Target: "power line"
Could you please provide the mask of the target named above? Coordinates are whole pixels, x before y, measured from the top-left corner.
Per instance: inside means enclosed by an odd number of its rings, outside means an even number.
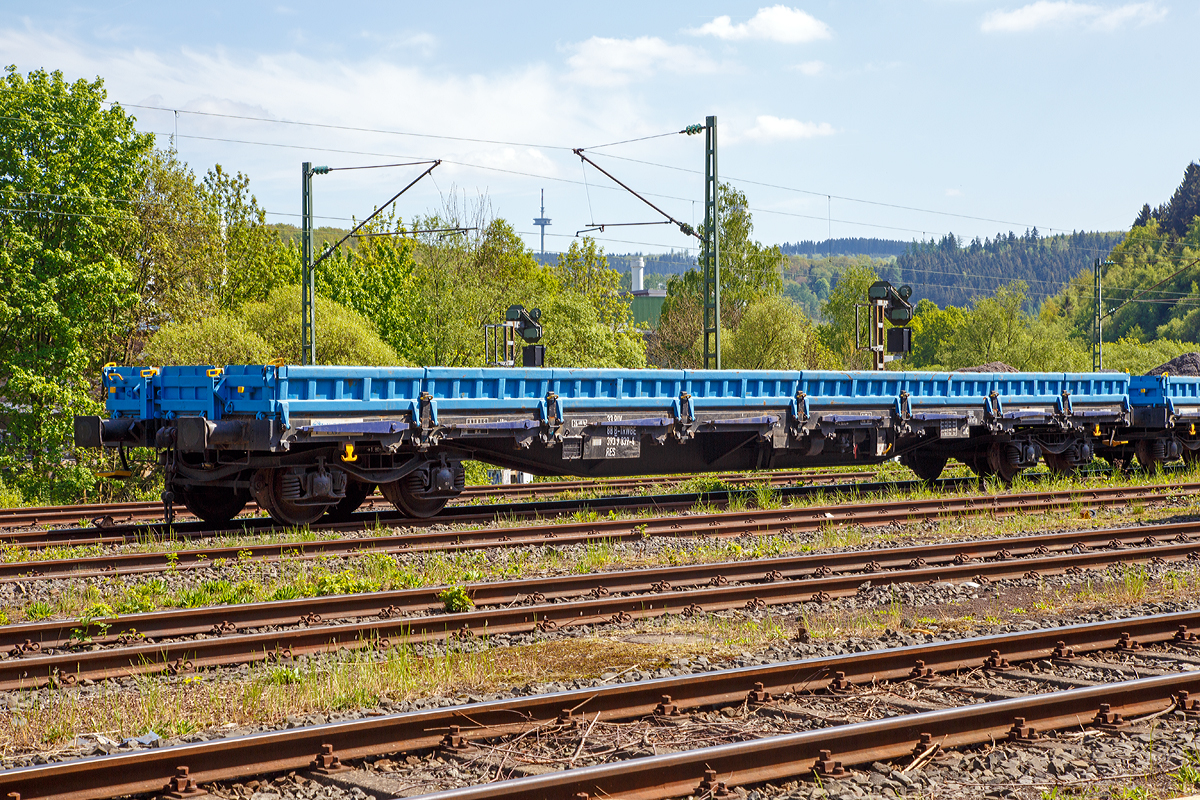
[[[1062,228],[1038,225],[935,210],[833,194],[828,192],[811,190],[764,182],[728,175],[729,180],[747,184],[760,186],[809,195],[890,208],[944,216],[1030,228],[1043,228],[1050,231],[1067,229]],[[598,154],[610,158],[692,174],[703,174],[699,170],[609,154]]]
[[[136,104],[124,104],[117,101],[103,101],[109,105],[218,118],[356,132],[508,146],[530,147],[557,150],[574,150],[568,146],[420,133],[277,119]],[[1067,229],[1036,225],[863,199],[729,176],[733,181],[810,195],[902,210],[1024,227],[1042,227],[1050,231]],[[697,170],[605,153],[601,156],[692,174],[702,174]],[[293,146],[223,139],[176,133],[159,135],[202,140],[301,148]],[[679,132],[674,131],[592,146],[587,150],[672,136]],[[360,153],[322,148],[307,148],[327,152],[369,155],[385,155],[372,153]],[[459,165],[502,172],[507,170],[460,163]],[[570,181],[542,176],[535,176],[545,180]],[[3,91],[20,91],[4,87],[0,87]],[[446,159],[444,163],[456,163]],[[511,172],[520,175],[527,173]]]

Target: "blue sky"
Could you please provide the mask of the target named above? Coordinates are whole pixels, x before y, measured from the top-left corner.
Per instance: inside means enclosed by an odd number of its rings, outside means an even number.
[[[21,3],[0,0],[0,61],[21,69],[62,69],[69,78],[102,76],[113,99],[129,105],[143,129],[169,136],[178,124],[180,154],[200,174],[215,163],[246,173],[272,221],[297,221],[300,161],[343,166],[384,163],[401,158],[444,158],[446,163],[400,202],[404,216],[435,210],[452,191],[487,196],[494,214],[506,217],[535,245],[539,190],[546,189],[550,250],[565,249],[575,231],[592,223],[652,221],[658,217],[589,168],[586,174],[570,149],[676,131],[713,113],[719,117],[720,172],[748,193],[759,239],[770,243],[847,236],[912,239],[954,232],[967,238],[1036,225],[1042,230],[1126,229],[1142,203],[1166,201],[1189,161],[1200,158],[1200,108],[1192,92],[1199,69],[1188,59],[1200,38],[1200,2],[1004,2],[1000,0],[872,0],[775,6],[737,2],[560,4],[556,3],[225,3]],[[677,135],[597,150],[599,162],[685,222],[702,213],[702,138]],[[412,169],[348,172],[316,177],[315,209],[326,225],[367,214],[409,180]],[[599,237],[609,251],[661,251],[693,244],[669,227],[611,228]],[[283,121],[368,129],[350,132]]]

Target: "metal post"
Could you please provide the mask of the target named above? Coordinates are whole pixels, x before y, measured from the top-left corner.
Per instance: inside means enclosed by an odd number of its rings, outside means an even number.
[[[884,370],[886,361],[885,353],[886,347],[885,314],[887,300],[877,300],[873,303],[871,318],[871,333],[872,369],[878,371]]]
[[[717,160],[717,116],[707,116],[705,126],[706,138],[705,155],[705,210],[703,259],[704,287],[704,365],[706,369],[721,369],[720,320],[719,214],[719,190]]]
[[[1094,268],[1094,313],[1092,365],[1093,371],[1099,371],[1103,368],[1102,345],[1102,282],[1101,277],[1102,259],[1096,258]]]
[[[313,366],[316,362],[315,339],[315,270],[313,266],[312,183],[312,162],[302,162],[302,242],[301,311],[302,315],[301,338],[301,364]]]

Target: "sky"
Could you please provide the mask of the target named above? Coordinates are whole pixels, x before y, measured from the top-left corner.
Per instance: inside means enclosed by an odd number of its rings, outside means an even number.
[[[215,164],[245,173],[270,222],[299,223],[301,162],[346,167],[442,158],[442,164],[398,201],[397,212],[407,218],[457,203],[485,203],[538,249],[539,192],[545,191],[548,251],[565,250],[579,231],[596,224],[655,222],[663,218],[571,152],[576,147],[675,219],[697,224],[703,216],[703,137],[678,134],[686,126],[717,116],[719,176],[745,192],[758,239],[766,243],[858,236],[910,240],[956,234],[966,239],[1037,227],[1041,233],[1127,229],[1143,203],[1166,202],[1190,161],[1200,159],[1200,108],[1192,94],[1198,69],[1190,56],[1200,38],[1200,3],[964,0],[833,0],[793,5],[734,2],[564,4],[475,2],[302,3],[19,2],[0,0],[0,64],[62,71],[69,79],[102,77],[110,96],[202,175]],[[330,173],[313,177],[316,224],[342,227],[369,214],[425,168],[412,166]],[[609,252],[663,252],[696,246],[674,226],[650,225],[591,232]]]

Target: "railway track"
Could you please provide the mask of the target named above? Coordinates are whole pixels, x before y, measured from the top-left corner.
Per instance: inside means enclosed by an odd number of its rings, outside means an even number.
[[[159,520],[163,518],[162,503],[157,501],[133,501],[115,503],[0,509],[0,529],[89,524],[94,520],[106,520],[105,525],[125,524],[141,520]],[[615,494],[639,490],[649,487],[673,487],[685,482],[691,478],[678,476],[637,478],[560,481],[467,487],[456,500],[458,504],[482,500],[529,500],[571,492],[609,492]],[[738,473],[717,475],[713,478],[735,488],[763,484],[775,487],[789,486],[794,484],[817,485],[860,480],[872,480],[876,472],[819,472],[800,470],[787,470],[753,475]],[[392,506],[377,493],[366,500],[367,511],[392,511]],[[245,518],[252,518],[259,514],[257,503],[250,501],[241,516]],[[177,510],[177,518],[194,519],[184,508]]]
[[[1075,573],[1119,563],[1188,561],[1200,558],[1200,525],[1190,527],[1196,534],[1161,543],[1139,528],[1060,534],[778,559],[606,573],[558,578],[475,584],[469,587],[481,608],[466,613],[433,613],[440,587],[375,594],[172,611],[93,622],[104,634],[89,642],[90,625],[80,633],[81,649],[63,647],[73,634],[62,622],[9,626],[0,630],[10,656],[0,660],[0,690],[75,683],[166,671],[176,673],[230,664],[275,660],[345,648],[389,649],[395,644],[412,644],[461,636],[512,634],[623,622],[672,614],[692,615],[739,608],[752,611],[769,606],[817,601],[855,594],[861,584],[991,581]],[[286,628],[238,632],[275,626]]]
[[[985,561],[1105,551],[1136,546],[1152,548],[1162,544],[1185,544],[1200,539],[1200,523],[1149,527],[1103,529],[783,557],[515,580],[469,583],[462,586],[478,608],[569,601],[600,595],[659,593],[733,584],[756,584],[824,578],[835,574],[856,576],[851,583],[828,581],[821,590],[833,597],[852,594],[862,580],[885,581],[884,571],[923,568],[958,567]],[[349,619],[435,613],[443,606],[437,595],[447,586],[430,587],[358,594],[309,597],[292,600],[159,611],[91,619],[85,627],[90,644],[114,644],[130,629],[149,639],[172,638],[267,627],[325,623]],[[78,645],[79,620],[49,620],[0,627],[0,653],[35,644],[39,652]]]
[[[1176,670],[1198,665],[1193,629],[1200,624],[1200,611],[1188,611],[818,658],[454,706],[0,771],[0,792],[26,800],[97,800],[162,789],[172,777],[202,783],[335,765],[369,757],[441,748],[448,759],[472,754],[471,745],[528,733],[575,728],[586,715],[590,722],[678,716],[695,710],[733,706],[768,709],[790,698],[840,696],[866,685],[909,680],[971,691],[970,675],[980,672],[1031,680],[1038,675],[1012,670],[1019,662],[1039,660],[1069,667],[1087,653],[1133,655],[1173,669],[1135,668],[1116,662],[1097,665],[1122,680],[1098,684],[1045,675],[1043,684],[1077,687],[1006,699],[993,688],[984,690],[985,702],[661,755],[643,757],[438,793],[430,798],[478,800],[485,798],[661,798],[706,794],[723,797],[723,787],[808,777],[836,780],[839,767],[933,755],[932,745],[946,748],[1011,741],[1066,728],[1086,726],[1115,729],[1131,718],[1177,710],[1189,715],[1200,713],[1195,696],[1200,690],[1200,672]],[[967,681],[953,681],[953,674],[966,670]],[[1154,677],[1129,679],[1136,670]]]
[[[746,490],[735,489],[700,493],[624,496],[502,504],[467,505],[448,507],[434,517],[413,519],[387,505],[381,510],[358,511],[343,521],[324,521],[308,526],[309,530],[348,532],[371,530],[383,526],[425,528],[449,525],[492,525],[501,519],[511,522],[522,520],[540,521],[583,512],[657,511],[661,512],[688,509],[698,504],[726,505],[735,497],[745,499],[754,496]],[[224,525],[214,525],[198,521],[172,523],[108,524],[103,518],[83,527],[27,530],[0,530],[0,544],[30,547],[53,547],[67,545],[113,544],[169,539],[174,540],[199,539],[232,534],[288,532],[295,528],[282,528],[268,517],[238,518]],[[829,487],[823,484],[786,486],[774,489],[781,500],[827,494],[857,495],[889,492],[919,486],[918,481],[836,484]],[[977,479],[951,478],[938,481],[938,489],[953,491],[979,485]]]
[[[1200,493],[1200,481],[1135,487],[1108,487],[991,495],[941,496],[898,503],[891,501],[797,508],[759,509],[678,516],[552,522],[519,526],[421,532],[389,536],[329,539],[226,547],[204,547],[166,552],[119,553],[75,558],[0,562],[0,583],[60,577],[110,576],[208,567],[216,561],[306,559],[370,552],[394,554],[434,550],[447,551],[492,547],[559,546],[601,541],[633,541],[652,536],[679,538],[701,536],[725,537],[816,531],[831,525],[879,525],[905,524],[944,517],[984,513],[998,515],[1125,504],[1135,501],[1153,502]],[[22,540],[11,543],[32,549],[58,543]],[[125,539],[97,537],[88,543],[121,544]]]

